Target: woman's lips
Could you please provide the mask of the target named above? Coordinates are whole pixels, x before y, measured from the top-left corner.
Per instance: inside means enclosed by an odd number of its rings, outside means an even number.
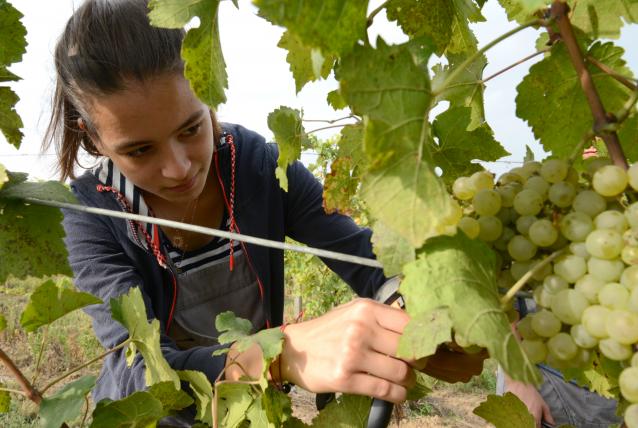
[[[168,188],[169,191],[176,192],[185,192],[193,188],[196,183],[197,175],[196,173],[194,176],[182,184]]]

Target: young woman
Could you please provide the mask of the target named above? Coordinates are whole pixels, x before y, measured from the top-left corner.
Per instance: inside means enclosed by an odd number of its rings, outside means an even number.
[[[138,213],[283,241],[286,235],[309,245],[372,258],[369,230],[358,228],[351,219],[341,215],[326,215],[322,207],[322,187],[300,162],[288,167],[289,190],[282,191],[275,176],[277,149],[255,133],[237,125],[217,123],[214,113],[193,94],[184,76],[180,53],[183,31],[153,28],[148,24],[146,0],[87,0],[71,17],[55,51],[57,86],[48,137],[57,145],[62,179],[73,178],[72,189],[82,204]],[[158,318],[161,324],[161,345],[165,357],[174,369],[203,371],[213,382],[233,357],[254,376],[261,371],[260,352],[256,347],[238,356],[231,347],[230,357],[211,355],[219,346],[213,320],[218,313],[229,310],[252,321],[255,331],[282,324],[283,300],[283,253],[275,250],[152,225],[67,211],[65,217],[66,240],[77,287],[101,298],[106,303],[89,308],[97,336],[107,349],[125,340],[128,332],[110,316],[109,301],[135,287],[141,288],[149,318]],[[272,375],[314,392],[338,391],[367,395],[400,403],[415,380],[409,363],[393,357],[408,316],[402,311],[363,298],[334,309],[320,318],[287,326],[280,372]],[[143,362],[139,357],[130,368],[122,351],[108,356],[94,393],[96,399],[117,399],[145,388]],[[371,297],[385,279],[380,270],[326,260],[326,264],[338,274],[361,296]],[[439,375],[448,379],[466,378],[480,369],[480,361],[469,362],[459,355],[440,359]],[[80,148],[100,158],[96,167],[75,179],[74,172]],[[227,379],[237,379],[241,374],[234,364],[224,372]],[[429,366],[437,374],[436,361]]]

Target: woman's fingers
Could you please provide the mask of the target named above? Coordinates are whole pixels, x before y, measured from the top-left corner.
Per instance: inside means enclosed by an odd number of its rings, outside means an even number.
[[[395,384],[410,388],[414,386],[416,379],[414,372],[410,366],[406,362],[389,356],[376,353],[369,353],[361,363],[361,370],[376,377],[389,381]]]
[[[386,380],[364,373],[357,373],[352,375],[348,384],[344,384],[340,389],[341,392],[361,395],[365,395],[380,399],[394,403],[400,403],[406,400],[408,389],[404,386],[395,384]]]

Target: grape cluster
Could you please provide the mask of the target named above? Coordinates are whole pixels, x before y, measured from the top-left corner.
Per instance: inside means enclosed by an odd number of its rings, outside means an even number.
[[[508,289],[525,275],[532,276],[526,285],[532,292],[538,311],[522,319],[517,326],[524,350],[533,363],[546,363],[559,369],[588,367],[595,353],[622,363],[623,369],[618,380],[622,396],[631,403],[624,415],[629,428],[638,427],[638,266],[638,202],[634,202],[638,188],[638,163],[626,170],[610,164],[608,159],[599,158],[590,162],[586,171],[579,175],[565,160],[551,159],[542,162],[530,161],[502,175],[495,184],[492,175],[484,170],[458,179],[453,183],[453,194],[464,208],[464,214],[457,225],[468,237],[485,241],[497,252],[500,261],[499,288]],[[551,263],[539,263],[551,254],[555,257]]]

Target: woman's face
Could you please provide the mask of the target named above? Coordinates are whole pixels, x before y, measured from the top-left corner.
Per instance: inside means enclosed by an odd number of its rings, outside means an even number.
[[[209,109],[193,93],[187,80],[179,73],[163,74],[144,82],[128,80],[126,89],[113,94],[91,99],[88,110],[97,132],[95,145],[102,155],[109,157],[125,176],[145,192],[145,197],[160,197],[164,202],[179,203],[189,202],[200,195],[206,182],[214,148],[214,137]]]

